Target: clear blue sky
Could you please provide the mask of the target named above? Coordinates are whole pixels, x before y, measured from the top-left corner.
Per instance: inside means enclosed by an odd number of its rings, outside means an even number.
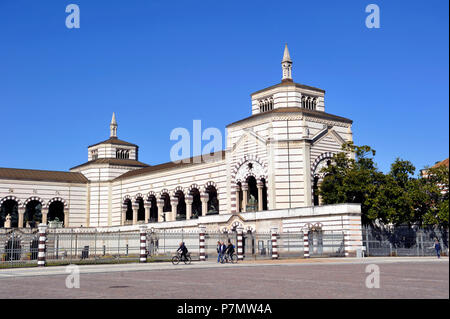
[[[170,131],[177,126],[192,129],[192,120],[201,118],[203,127],[217,127],[223,131],[227,124],[251,115],[250,93],[281,81],[281,61],[284,43],[288,43],[294,64],[293,81],[326,89],[326,112],[354,119],[353,131],[355,143],[370,145],[377,151],[376,160],[384,172],[396,157],[411,160],[418,169],[449,156],[449,19],[448,0],[410,1],[299,1],[199,1],[130,0],[126,1],[75,0],[32,1],[0,0],[0,167],[66,170],[87,160],[87,146],[108,138],[111,115],[115,110],[119,126],[119,138],[138,144],[140,148],[140,160],[151,165],[169,161],[169,152],[174,142],[169,140]],[[381,12],[381,29],[365,28],[365,8],[370,2],[379,5]],[[71,3],[79,4],[81,12],[81,29],[67,29],[65,7]]]

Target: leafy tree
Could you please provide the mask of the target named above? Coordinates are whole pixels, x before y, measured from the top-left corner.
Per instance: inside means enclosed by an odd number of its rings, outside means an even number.
[[[421,188],[420,199],[424,198],[421,203],[423,206],[421,210],[418,210],[418,214],[424,225],[439,225],[448,229],[449,221],[449,168],[446,166],[440,166],[438,167],[428,169],[427,176],[420,179]]]
[[[384,174],[378,170],[373,158],[376,152],[368,146],[356,146],[351,143],[347,143],[342,146],[342,151],[332,157],[332,164],[322,169],[325,176],[319,188],[319,194],[325,204],[348,203],[361,203],[362,224],[373,224],[376,220],[386,224],[401,225],[399,224],[438,225],[448,228],[449,212],[449,172],[448,167],[444,166],[429,169],[427,178],[414,178],[415,167],[411,162],[397,158],[392,164],[389,174]]]
[[[397,158],[391,166],[390,174],[384,175],[383,180],[380,184],[374,197],[369,199],[367,205],[369,207],[368,214],[372,220],[377,219],[384,223],[390,223],[395,225],[406,224],[411,224],[415,222],[415,212],[413,199],[410,192],[414,187],[415,181],[413,177],[415,169],[411,162],[402,160]]]
[[[373,158],[375,151],[368,146],[356,146],[352,143],[347,143],[342,146],[343,151],[334,155],[332,159],[332,164],[321,171],[326,174],[319,188],[319,194],[325,204],[346,203],[360,203],[362,212],[362,222],[365,224],[372,222],[377,217],[369,213],[370,206],[370,199],[375,197],[379,186],[383,181],[384,177],[382,173],[377,170]]]

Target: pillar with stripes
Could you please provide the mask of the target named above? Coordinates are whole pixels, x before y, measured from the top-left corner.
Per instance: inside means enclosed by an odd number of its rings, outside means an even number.
[[[278,229],[276,228],[271,228],[271,234],[272,252],[272,259],[278,259],[279,255],[278,254],[278,244],[277,239]]]
[[[304,258],[308,258],[310,257],[309,252],[309,229],[305,228],[303,231],[303,237],[304,245],[303,243],[304,249]]]
[[[146,263],[147,261],[146,245],[147,241],[147,226],[143,225],[140,225],[139,230],[140,228],[140,263]]]
[[[206,261],[205,244],[205,239],[206,227],[204,226],[200,226],[199,229],[199,260],[202,261]]]
[[[47,230],[47,226],[48,225],[40,223],[38,227],[39,231],[39,235],[38,252],[38,266],[45,266],[46,264],[46,242],[47,236],[46,232]]]
[[[243,228],[239,226],[239,227],[236,228],[237,234],[237,254],[238,260],[243,260]]]

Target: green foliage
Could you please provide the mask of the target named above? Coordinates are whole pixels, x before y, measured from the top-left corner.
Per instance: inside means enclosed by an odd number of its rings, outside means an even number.
[[[356,146],[351,143],[343,144],[343,151],[333,156],[332,164],[322,169],[325,176],[318,190],[324,204],[347,203],[361,203],[362,219],[363,224],[373,224],[376,220],[386,224],[391,223],[395,225],[408,224],[438,225],[448,227],[448,190],[449,174],[448,167],[444,166],[429,170],[428,178],[414,178],[415,166],[410,162],[397,158],[392,165],[389,174],[384,174],[378,170],[374,161],[375,150],[368,146]]]

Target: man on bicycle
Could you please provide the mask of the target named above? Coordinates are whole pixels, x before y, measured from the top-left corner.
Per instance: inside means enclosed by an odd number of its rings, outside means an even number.
[[[228,244],[226,248],[226,253],[229,257],[231,259],[235,251],[233,244],[232,244],[230,239],[228,239]]]
[[[187,247],[186,247],[184,242],[180,242],[179,247],[176,251],[181,253],[181,260],[186,260],[186,256],[188,251]]]

